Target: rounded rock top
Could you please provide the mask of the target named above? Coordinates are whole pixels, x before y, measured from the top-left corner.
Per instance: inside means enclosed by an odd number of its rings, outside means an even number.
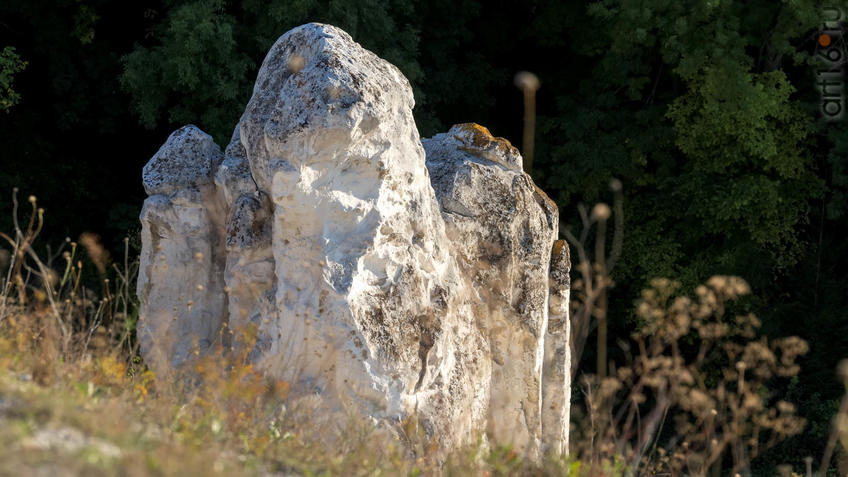
[[[518,150],[505,138],[493,136],[487,128],[476,123],[464,123],[455,125],[446,133],[438,134],[428,139],[422,140],[428,152],[428,161],[444,160],[445,153],[438,151],[446,146],[448,151],[460,150],[474,157],[479,157],[499,164],[511,170],[519,172],[523,170],[523,160]]]
[[[217,168],[223,159],[223,155],[219,147],[214,141],[212,137],[193,125],[188,125],[180,128],[172,133],[163,145],[144,167],[142,177],[144,188],[148,195],[163,194],[171,194],[181,189],[199,186],[211,182]]]

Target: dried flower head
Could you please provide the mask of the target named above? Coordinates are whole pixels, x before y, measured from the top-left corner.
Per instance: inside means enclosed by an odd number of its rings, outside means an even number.
[[[92,261],[101,275],[105,273],[108,259],[108,254],[104,247],[101,245],[99,237],[93,233],[85,232],[80,236],[79,242],[83,245]]]
[[[598,203],[593,207],[591,217],[592,215],[592,219],[599,221],[604,221],[608,220],[611,215],[611,211],[610,207],[606,204],[602,203]]]
[[[531,72],[523,71],[519,71],[515,76],[514,81],[516,86],[523,91],[528,92],[534,92],[538,90],[540,86],[540,82],[537,76]]]

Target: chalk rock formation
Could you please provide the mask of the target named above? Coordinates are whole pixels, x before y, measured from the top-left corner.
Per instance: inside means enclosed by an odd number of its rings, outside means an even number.
[[[174,132],[143,169],[143,185],[150,196],[145,202],[141,213],[142,231],[141,266],[138,279],[138,294],[142,304],[137,333],[148,364],[161,372],[182,363],[188,358],[191,351],[205,352],[212,344],[226,319],[221,246],[223,220],[222,208],[217,199],[212,176],[222,159],[222,153],[211,137],[193,126],[186,126]]]
[[[571,264],[568,246],[565,240],[558,240],[554,243],[550,263],[549,316],[545,339],[542,398],[543,405],[542,414],[543,429],[542,440],[546,446],[546,451],[558,455],[568,452],[568,438],[571,390],[571,370],[569,305],[570,291],[570,270]]]
[[[398,69],[357,44],[344,32],[329,25],[307,24],[284,34],[270,50],[260,70],[251,99],[224,153],[192,125],[175,132],[144,170],[147,198],[143,213],[143,248],[138,290],[141,301],[142,352],[156,372],[166,372],[197,353],[209,353],[218,335],[233,349],[248,350],[258,369],[291,383],[294,391],[320,397],[329,409],[353,410],[385,423],[413,417],[446,449],[470,441],[478,431],[497,442],[511,443],[535,459],[546,448],[558,453],[567,447],[568,363],[567,331],[568,259],[556,246],[557,208],[521,169],[521,157],[515,148],[476,125],[461,125],[421,143],[412,115],[412,88]]]
[[[251,173],[245,150],[241,143],[238,127],[224,153],[225,157],[215,176],[215,184],[228,212],[226,221],[225,236],[226,263],[224,273],[224,281],[226,286],[228,307],[227,313],[230,343],[239,355],[256,346],[259,337],[257,333],[263,320],[275,314],[274,295],[275,274],[271,244],[272,208],[267,194],[260,192]]]
[[[488,420],[488,434],[499,442],[511,442],[518,447],[532,450],[539,449],[542,432],[542,369],[548,320],[548,266],[558,229],[558,214],[556,206],[522,170],[522,159],[517,150],[506,141],[492,136],[487,129],[475,124],[455,125],[449,132],[423,141],[432,183],[440,202],[450,242],[454,248],[460,266],[468,275],[475,291],[477,301],[486,305],[486,319],[481,322],[481,329],[487,338],[493,363]]]
[[[275,279],[275,316],[260,327],[260,367],[270,373],[347,405],[364,406],[370,414],[399,417],[417,412],[426,426],[450,443],[456,430],[469,434],[481,425],[488,395],[478,386],[490,376],[484,339],[474,325],[469,292],[450,254],[437,202],[426,173],[424,155],[412,115],[413,98],[410,85],[398,69],[357,45],[346,33],[328,26],[308,25],[286,34],[272,47],[259,72],[254,93],[241,120],[238,131],[256,184],[273,204],[271,235]]]

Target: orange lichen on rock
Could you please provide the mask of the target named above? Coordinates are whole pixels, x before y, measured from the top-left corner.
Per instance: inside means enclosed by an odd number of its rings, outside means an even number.
[[[505,138],[493,136],[487,128],[476,123],[464,123],[453,126],[450,131],[454,137],[467,147],[461,149],[476,156],[487,157],[489,152],[495,152],[497,157],[507,157],[511,167],[517,166],[521,170],[521,161],[519,151]]]
[[[558,240],[554,242],[553,250],[552,254],[557,255],[561,254],[566,243],[566,241],[564,240]]]
[[[457,138],[462,140],[467,143],[470,141],[469,145],[481,148],[484,148],[494,142],[503,147],[511,149],[515,149],[507,139],[493,136],[489,130],[485,127],[476,123],[465,123],[454,126],[463,132],[468,134],[456,135]]]
[[[456,126],[461,132],[467,133],[467,135],[457,135],[457,138],[471,141],[471,145],[478,147],[483,147],[487,145],[495,139],[488,129],[485,127],[476,123],[464,123]]]

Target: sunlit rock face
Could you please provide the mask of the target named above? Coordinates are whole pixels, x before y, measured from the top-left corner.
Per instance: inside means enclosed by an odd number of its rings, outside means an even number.
[[[289,382],[296,394],[318,396],[326,409],[359,413],[389,425],[411,417],[446,450],[482,437],[501,443],[511,443],[535,459],[545,450],[563,451],[567,436],[568,368],[567,267],[556,247],[557,208],[521,169],[521,157],[515,148],[476,125],[461,125],[421,143],[412,113],[414,102],[410,85],[397,68],[356,44],[345,32],[329,25],[307,24],[285,34],[274,44],[261,66],[251,99],[224,153],[199,129],[189,126],[176,131],[145,168],[144,179],[148,195],[142,215],[142,262],[138,290],[142,305],[140,331],[143,355],[157,373],[168,373],[194,355],[241,350],[266,374]],[[565,265],[565,278],[550,279]]]

